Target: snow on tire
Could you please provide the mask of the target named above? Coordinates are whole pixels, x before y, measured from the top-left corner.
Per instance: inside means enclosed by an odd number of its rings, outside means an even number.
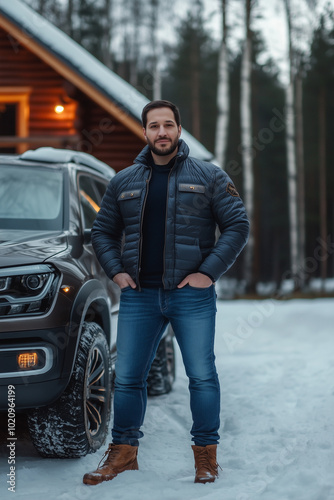
[[[78,349],[77,356],[72,376],[68,386],[59,399],[54,403],[45,407],[32,410],[28,416],[28,424],[31,437],[35,447],[43,457],[68,458],[77,458],[96,451],[105,442],[110,417],[111,395],[111,368],[109,348],[103,331],[100,326],[94,323],[84,323]]]

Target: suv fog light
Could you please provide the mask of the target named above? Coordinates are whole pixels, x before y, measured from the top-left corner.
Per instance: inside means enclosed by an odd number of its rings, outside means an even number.
[[[17,362],[20,369],[30,369],[36,367],[38,363],[38,356],[36,352],[26,352],[28,353],[23,353],[18,355],[17,358]]]
[[[9,314],[11,314],[16,315],[14,314],[19,314],[24,311],[24,305],[11,305]]]
[[[26,312],[30,313],[35,311],[39,311],[40,307],[41,309],[41,303],[43,303],[39,300],[40,301],[35,301],[30,303],[28,307]]]

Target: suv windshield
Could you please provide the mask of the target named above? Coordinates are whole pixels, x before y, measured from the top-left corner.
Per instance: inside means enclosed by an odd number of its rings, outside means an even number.
[[[58,170],[26,166],[23,167],[19,166],[0,165],[0,228],[5,229],[59,230],[62,230],[63,212],[63,176],[62,171]]]

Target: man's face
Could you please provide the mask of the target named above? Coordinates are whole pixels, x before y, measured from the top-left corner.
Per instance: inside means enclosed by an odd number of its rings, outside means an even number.
[[[144,135],[151,150],[155,154],[159,156],[166,156],[171,154],[176,150],[181,132],[181,126],[177,126],[173,111],[169,108],[157,108],[149,111],[147,115],[147,123],[146,128],[143,129]]]

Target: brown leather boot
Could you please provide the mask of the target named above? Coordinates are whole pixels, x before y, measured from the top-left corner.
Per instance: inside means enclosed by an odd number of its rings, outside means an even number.
[[[83,478],[83,483],[91,485],[95,485],[105,481],[113,480],[118,474],[127,470],[138,470],[138,464],[137,460],[138,446],[110,444],[108,448],[101,460],[96,470],[85,474]],[[101,462],[106,457],[104,464],[100,467]]]
[[[194,445],[192,447],[194,453],[195,465],[196,474],[194,482],[197,483],[201,483],[214,482],[218,475],[218,467],[220,467],[216,460],[216,455],[217,445],[198,446]]]

